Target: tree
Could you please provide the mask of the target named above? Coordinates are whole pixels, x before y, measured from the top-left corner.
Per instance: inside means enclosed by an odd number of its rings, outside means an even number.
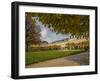
[[[26,34],[25,32],[26,36],[25,34],[26,38],[26,41],[25,39],[26,45],[26,51],[28,51],[29,46],[32,44],[40,44],[41,40],[40,42],[40,28],[33,23],[35,22],[33,22],[31,14],[26,14],[26,19],[25,23],[26,21],[25,26]]]

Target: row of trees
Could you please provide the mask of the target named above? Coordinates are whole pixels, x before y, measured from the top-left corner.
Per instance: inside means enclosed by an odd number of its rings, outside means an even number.
[[[55,45],[42,47],[42,46],[36,47],[32,47],[31,46],[30,51],[41,51],[54,50],[59,50],[66,49],[70,50],[77,49],[81,49],[88,50],[89,48],[89,42],[87,41],[82,41],[84,42],[76,43],[72,42],[70,43],[66,43],[65,47],[63,47],[60,45]]]
[[[43,46],[35,47],[30,47],[28,51],[43,51],[56,50],[60,50],[61,48],[61,46],[59,45],[53,45],[53,46],[41,47]]]
[[[77,43],[71,42],[73,43],[68,43],[66,44],[66,48],[71,49],[83,49],[88,50],[89,48],[89,42],[87,41],[82,41],[84,42]]]

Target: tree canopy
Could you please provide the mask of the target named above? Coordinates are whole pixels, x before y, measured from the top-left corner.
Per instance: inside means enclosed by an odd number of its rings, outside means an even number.
[[[29,13],[27,14],[31,14],[32,17],[38,16],[39,17],[39,21],[40,21],[47,27],[51,28],[53,32],[54,31],[58,33],[68,34],[69,33],[72,35],[81,35],[88,36],[89,32],[89,16],[87,15],[80,15],[66,14],[55,14],[41,13]]]
[[[53,31],[57,33],[68,34],[79,36],[84,35],[82,36],[89,37],[89,16],[87,15],[83,15],[67,14],[58,14],[42,13],[28,13],[27,11],[26,16],[26,44],[32,44],[32,43],[36,44],[40,42],[40,32],[39,34],[40,30],[38,26],[37,28],[35,24],[36,22],[34,18],[33,20],[33,17],[37,17],[40,22],[42,22],[42,24],[49,28]],[[38,30],[38,32],[35,31]]]

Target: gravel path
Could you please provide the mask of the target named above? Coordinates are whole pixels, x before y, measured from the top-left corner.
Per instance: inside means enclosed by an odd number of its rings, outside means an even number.
[[[85,53],[82,53],[75,55],[64,57],[51,60],[46,61],[33,64],[25,66],[27,67],[25,68],[30,68],[43,67],[52,67],[65,66],[73,66],[84,65],[88,65],[89,63],[89,53],[87,52],[83,52]]]
[[[81,53],[76,55],[65,57],[63,57],[67,60],[69,60],[79,63],[81,65],[89,65],[89,52],[83,52],[85,53]]]

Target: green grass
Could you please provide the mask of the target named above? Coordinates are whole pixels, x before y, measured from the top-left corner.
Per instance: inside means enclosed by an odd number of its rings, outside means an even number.
[[[53,50],[51,51],[46,51],[32,52],[26,52],[25,61],[26,65],[29,65],[30,64],[39,62],[52,59],[58,58],[71,55],[77,54],[83,52],[83,50],[71,51],[72,50],[67,51],[63,51]]]

